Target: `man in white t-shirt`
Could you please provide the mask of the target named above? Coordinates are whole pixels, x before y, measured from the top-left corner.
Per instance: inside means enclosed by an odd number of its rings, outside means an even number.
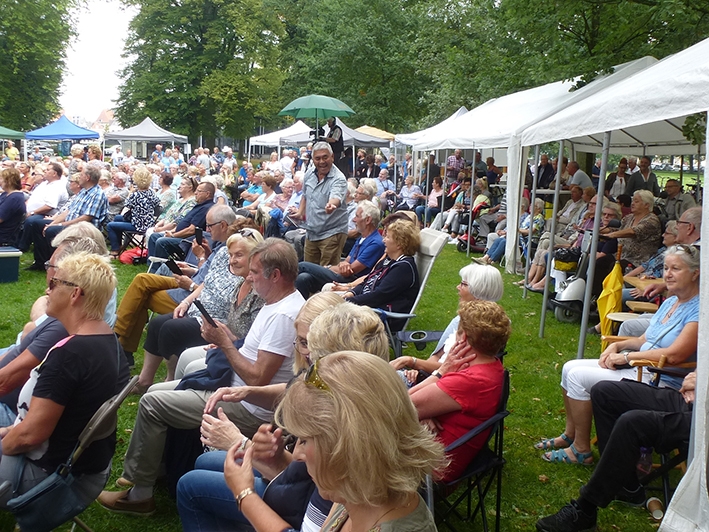
[[[256,292],[266,303],[257,316],[240,348],[233,346],[233,336],[223,323],[215,329],[204,322],[201,333],[207,342],[214,343],[222,349],[233,369],[232,386],[258,386],[288,382],[292,377],[292,353],[296,335],[294,321],[305,301],[294,285],[298,272],[297,256],[292,246],[282,239],[270,238],[253,249],[248,278]],[[168,425],[180,429],[198,428],[201,424],[205,406],[213,391],[167,389],[163,384],[154,386],[141,398],[134,429],[124,463],[124,474],[116,484],[126,487],[133,485],[129,490],[117,492],[103,491],[98,499],[101,505],[110,510],[123,513],[150,514],[155,510],[153,487],[157,479]],[[273,412],[244,401],[217,404],[246,437],[251,437],[262,423],[272,421]]]
[[[292,179],[295,162],[294,158],[291,155],[291,150],[285,148],[282,152],[282,157],[280,160],[281,167],[284,175],[284,178],[288,178]]]
[[[23,231],[18,246],[23,251],[28,250],[32,242],[32,226],[43,221],[45,216],[51,216],[57,213],[68,200],[68,194],[66,186],[66,181],[62,178],[64,169],[60,163],[50,163],[44,173],[44,180],[35,187],[26,202],[27,217],[23,223]]]

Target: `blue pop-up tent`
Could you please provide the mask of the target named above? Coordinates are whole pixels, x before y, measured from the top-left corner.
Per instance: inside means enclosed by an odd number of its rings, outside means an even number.
[[[99,138],[99,133],[79,126],[70,121],[64,114],[58,120],[48,125],[25,134],[25,139],[38,140],[70,140],[93,139]]]

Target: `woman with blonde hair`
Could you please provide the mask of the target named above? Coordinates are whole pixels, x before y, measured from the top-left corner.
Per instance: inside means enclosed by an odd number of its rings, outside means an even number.
[[[433,518],[417,491],[425,477],[444,464],[443,448],[419,422],[416,412],[399,378],[384,360],[368,353],[344,351],[325,356],[316,361],[303,378],[295,379],[275,413],[276,422],[290,433],[299,437],[293,454],[304,463],[322,498],[335,501],[321,530],[325,532],[348,530],[436,531]],[[225,479],[236,499],[242,513],[257,531],[280,531],[288,528],[288,522],[268,513],[262,499],[254,495],[252,461],[256,452],[255,445],[245,451],[235,444],[229,451],[225,463]],[[243,463],[239,464],[236,460],[243,457]]]
[[[282,429],[272,430],[271,425],[262,425],[251,442],[220,412],[216,418],[205,412],[202,428],[202,440],[204,444],[226,450],[236,443],[253,449],[258,460],[257,469],[264,478],[274,478],[264,499],[269,508],[264,507],[264,515],[274,518],[274,523],[282,523],[282,515],[290,525],[299,528],[303,519],[303,530],[313,530],[321,526],[312,522],[314,516],[321,515],[316,521],[322,524],[332,503],[322,499],[316,490],[310,497],[312,483],[303,464],[294,460],[291,452],[285,452],[281,441]],[[388,341],[382,322],[371,309],[343,302],[341,298],[331,293],[320,293],[307,300],[297,319],[296,360],[308,367],[306,360],[316,361],[338,350],[352,348],[372,353],[386,361],[389,355]],[[184,530],[240,530],[239,524],[246,524],[245,517],[233,512],[234,500],[222,475],[225,453],[204,454],[195,463],[196,470],[185,475],[178,485],[178,505]],[[237,401],[245,400],[271,410],[287,390],[285,384],[260,387],[244,387],[225,389],[228,393],[214,395],[206,408],[213,408],[219,400]],[[260,476],[255,482],[257,493],[263,495],[264,485]],[[340,333],[344,330],[350,331],[346,336]],[[272,530],[280,532],[283,527]]]
[[[155,212],[160,204],[160,199],[150,188],[152,177],[146,166],[142,165],[135,169],[132,179],[138,190],[132,193],[128,198],[125,205],[127,212],[122,215],[117,215],[112,222],[108,223],[106,227],[111,249],[111,258],[117,259],[121,247],[122,233],[126,231],[132,231],[143,232],[153,226],[155,219]]]

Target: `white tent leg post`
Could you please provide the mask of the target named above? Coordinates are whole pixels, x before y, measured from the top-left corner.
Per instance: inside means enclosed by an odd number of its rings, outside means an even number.
[[[591,301],[593,296],[593,284],[595,276],[596,256],[598,248],[599,233],[602,216],[605,185],[606,169],[608,161],[609,149],[611,137],[611,132],[607,131],[604,135],[601,164],[597,197],[598,198],[595,213],[592,241],[589,253],[589,260],[586,278],[585,295],[583,304],[583,308],[577,354],[577,359],[583,359],[585,349],[586,333],[588,325]]]
[[[528,236],[528,254],[526,262],[525,260],[524,279],[523,298],[526,298],[528,294],[527,286],[529,269],[532,258],[531,255],[532,239],[533,235],[531,230]],[[532,190],[530,204],[530,209],[532,213],[534,204],[536,199],[537,181],[536,174],[533,178]],[[540,152],[540,145],[537,144],[535,148],[535,154],[534,159],[535,168],[539,168]],[[525,178],[526,176],[526,168],[525,170]],[[553,245],[549,249],[553,249]]]
[[[552,213],[552,222],[550,231],[551,235],[551,240],[550,251],[547,256],[547,264],[545,281],[541,314],[539,334],[540,339],[544,337],[545,320],[549,295],[549,288],[551,268],[553,257],[553,244],[556,233],[558,201],[561,185],[561,173],[562,165],[558,163],[557,170],[553,208]],[[561,139],[559,147],[559,161],[563,161],[563,155],[564,141]]]

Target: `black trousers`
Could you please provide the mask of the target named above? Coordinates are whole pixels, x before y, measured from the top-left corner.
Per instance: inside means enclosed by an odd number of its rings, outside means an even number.
[[[174,355],[179,356],[186,349],[208,343],[202,338],[200,324],[197,319],[186,316],[178,319],[173,319],[173,314],[165,314],[154,317],[148,324],[148,329],[146,339],[144,343],[144,350],[167,359]]]
[[[597,384],[591,389],[591,398],[601,458],[589,482],[581,488],[581,498],[599,507],[605,507],[613,500],[619,489],[623,487],[632,491],[639,487],[636,469],[641,447],[651,447],[661,453],[685,446],[690,434],[692,411],[692,405],[686,403],[678,391],[668,388],[657,388],[633,381],[622,381],[618,382],[604,381]]]

